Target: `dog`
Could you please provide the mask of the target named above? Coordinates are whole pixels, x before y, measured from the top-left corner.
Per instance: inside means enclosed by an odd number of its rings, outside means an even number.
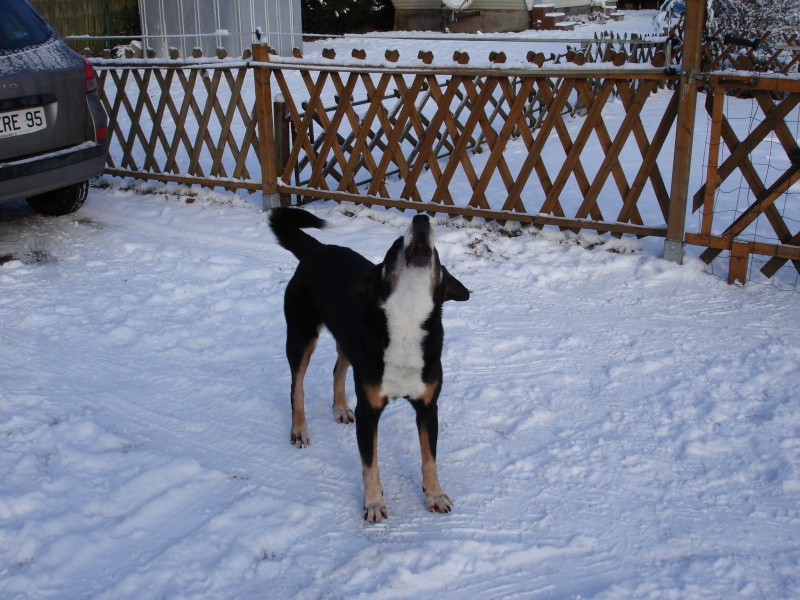
[[[438,399],[442,384],[441,352],[443,343],[442,307],[445,300],[467,301],[471,294],[440,262],[429,217],[422,214],[415,216],[404,234],[392,244],[381,263],[376,265],[349,248],[321,243],[302,229],[326,227],[325,221],[304,210],[286,207],[272,209],[269,219],[270,226],[281,246],[294,254],[300,261],[285,290],[284,309],[287,329],[286,352],[291,373],[292,443],[299,447],[306,447],[310,441],[304,409],[303,380],[323,325],[330,331],[336,341],[337,357],[333,372],[333,414],[339,423],[355,423],[357,442],[362,464],[364,495],[363,515],[367,522],[376,523],[387,517],[377,459],[378,421],[390,399],[406,398],[415,409],[422,460],[422,485],[428,511],[449,513],[454,503],[443,491],[439,482],[436,463],[438,432]],[[357,399],[355,413],[346,405],[345,378],[351,365]]]

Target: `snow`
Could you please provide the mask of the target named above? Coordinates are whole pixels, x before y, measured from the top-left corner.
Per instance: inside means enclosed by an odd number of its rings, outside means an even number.
[[[21,202],[0,209],[0,598],[402,598],[433,593],[438,598],[787,598],[800,596],[800,348],[800,295],[767,285],[728,286],[691,255],[681,266],[660,259],[661,242],[434,218],[441,263],[473,293],[470,301],[445,305],[444,385],[440,399],[439,478],[456,507],[448,516],[426,512],[413,410],[403,401],[392,402],[382,418],[379,455],[389,519],[372,527],[361,520],[361,473],[353,426],[336,424],[331,413],[334,342],[323,335],[306,378],[306,406],[312,444],[301,451],[290,444],[289,374],[284,355],[283,291],[297,261],[277,245],[262,214],[247,197],[104,178],[77,214],[57,219],[36,216]],[[318,201],[308,208],[330,222],[315,237],[351,247],[377,262],[414,215]],[[355,404],[351,376],[347,377],[349,405]]]

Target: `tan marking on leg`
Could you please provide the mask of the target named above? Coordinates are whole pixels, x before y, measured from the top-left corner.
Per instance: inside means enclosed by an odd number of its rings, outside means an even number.
[[[315,349],[318,339],[314,339],[307,347],[294,378],[294,386],[291,400],[292,406],[292,421],[291,438],[292,444],[302,447],[309,445],[310,441],[304,409],[304,389],[303,385],[304,377],[310,362],[310,358]]]
[[[432,402],[438,386],[438,381],[437,382],[425,384],[425,390],[419,399],[423,404],[427,406]]]
[[[365,387],[366,396],[368,403],[373,409],[378,410],[383,409],[388,402],[388,397],[381,393],[381,387]]]
[[[434,512],[449,513],[453,506],[452,500],[445,494],[440,485],[438,477],[438,472],[435,459],[431,451],[428,433],[423,428],[419,428],[419,437],[422,460],[422,485],[426,498],[426,505],[428,510]]]
[[[345,386],[347,372],[350,366],[349,362],[341,350],[340,346],[337,343],[337,360],[334,368],[333,379],[334,396],[333,405],[333,410],[336,422],[344,424],[353,423],[355,418],[353,413],[347,404]]]
[[[383,499],[383,493],[378,464],[378,439],[376,430],[373,445],[373,458],[372,465],[369,466],[362,464],[362,475],[364,487],[364,519],[371,523],[378,523],[383,519],[388,517],[388,512]]]

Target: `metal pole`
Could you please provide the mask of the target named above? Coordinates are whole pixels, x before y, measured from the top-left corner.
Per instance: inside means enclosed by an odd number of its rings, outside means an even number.
[[[670,190],[670,200],[667,224],[667,231],[663,257],[668,260],[681,264],[683,260],[685,247],[685,223],[688,198],[689,179],[692,160],[692,151],[697,100],[697,78],[699,73],[705,6],[704,0],[686,0],[685,24],[682,56],[681,77],[678,91],[679,101],[672,178]]]

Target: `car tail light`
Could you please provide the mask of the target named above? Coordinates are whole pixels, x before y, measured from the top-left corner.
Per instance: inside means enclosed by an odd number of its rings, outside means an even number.
[[[97,142],[101,142],[105,140],[107,136],[107,127],[101,127],[96,129],[96,140]]]
[[[82,58],[84,64],[84,68],[86,87],[86,94],[98,91],[97,90],[97,81],[95,71],[93,67],[89,61],[84,57]]]

